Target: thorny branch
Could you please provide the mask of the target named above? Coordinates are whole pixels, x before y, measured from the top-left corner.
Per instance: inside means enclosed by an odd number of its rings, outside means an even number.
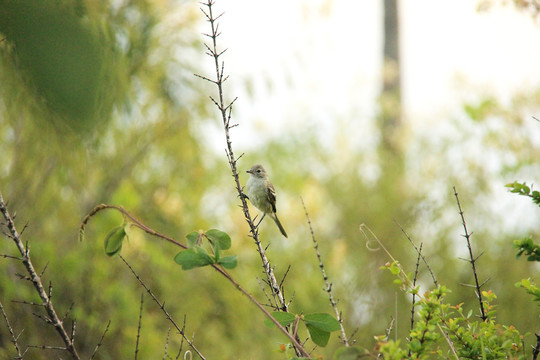
[[[70,336],[64,327],[63,323],[58,316],[51,299],[44,287],[40,276],[36,271],[30,258],[29,250],[23,243],[5,203],[1,193],[0,194],[0,210],[5,220],[9,232],[8,236],[13,240],[17,247],[22,258],[22,262],[25,267],[31,281],[34,287],[38,293],[42,301],[42,305],[46,310],[48,317],[46,318],[47,322],[52,324],[66,346],[58,349],[67,351],[73,359],[80,359],[78,352],[74,345],[74,341],[73,334]]]
[[[328,294],[331,305],[334,310],[335,314],[340,326],[341,333],[343,344],[348,347],[349,343],[343,324],[343,319],[340,312],[337,307],[337,303],[333,296],[332,287],[332,283],[330,283],[324,267],[317,240],[316,240],[311,221],[304,202],[301,197],[302,206],[303,205],[306,217],[314,245],[314,248],[318,259],[319,265],[325,284],[325,290]]]
[[[140,305],[139,318],[137,332],[136,344],[135,353],[134,359],[137,360],[137,358],[139,350],[139,343],[141,330],[142,322],[143,307],[144,299],[144,295],[143,293],[141,294]]]
[[[179,326],[166,309],[164,303],[160,302],[151,290],[144,282],[141,278],[135,271],[131,265],[125,260],[125,258],[120,255],[118,255],[120,258],[129,269],[146,291],[150,295],[152,299],[158,306],[165,315],[167,319],[175,328],[182,337],[188,344],[201,358],[201,359],[205,360],[205,358],[199,350],[195,346],[192,341],[187,338],[182,328],[179,327]]]
[[[15,335],[3,306],[3,305],[0,301],[0,309],[3,317],[6,323],[8,330],[10,334],[11,340],[17,352],[17,356],[16,359],[22,359],[23,355],[18,344],[18,336],[15,336]]]
[[[472,234],[468,232],[466,222],[464,217],[464,213],[461,207],[457,191],[455,185],[453,188],[456,200],[461,218],[464,231],[464,235],[463,235],[466,239],[469,252],[470,259],[466,261],[471,262],[472,270],[474,275],[477,297],[479,301],[481,314],[481,319],[486,322],[487,316],[485,312],[483,299],[482,298],[481,288],[485,283],[480,284],[478,278],[476,267],[476,261],[478,257],[474,258],[470,238]]]
[[[207,54],[214,59],[216,78],[215,80],[211,80],[205,77],[198,76],[216,85],[218,90],[218,101],[211,97],[211,99],[220,112],[225,133],[227,147],[226,153],[235,183],[242,205],[243,212],[250,229],[251,236],[254,240],[262,262],[263,268],[268,280],[277,308],[285,312],[288,312],[288,305],[283,294],[276,278],[272,267],[266,255],[265,250],[260,241],[258,230],[251,217],[246,199],[239,177],[237,166],[238,159],[234,155],[230,133],[230,129],[235,126],[230,124],[232,110],[232,106],[236,99],[235,99],[226,106],[223,94],[223,83],[228,79],[224,74],[224,62],[220,62],[220,57],[225,51],[218,51],[217,46],[217,37],[221,34],[218,32],[219,26],[217,20],[224,14],[214,17],[213,10],[214,1],[208,0],[204,5],[207,7],[207,11],[201,9],[211,26],[211,33],[205,35],[211,39],[211,46],[205,45],[208,51]]]
[[[417,247],[403,227],[396,221],[394,222],[398,225],[402,232],[404,234],[411,244],[415,249],[418,255],[418,259],[419,261],[420,257],[426,266],[431,276],[435,286],[438,286],[438,283],[434,274],[429,264],[424,256],[421,251],[421,247],[420,245],[420,249]]]

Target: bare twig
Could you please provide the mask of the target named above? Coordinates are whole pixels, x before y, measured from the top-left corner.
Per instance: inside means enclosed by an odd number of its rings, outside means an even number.
[[[167,355],[168,350],[169,338],[171,329],[170,326],[168,329],[166,338],[164,348],[164,353],[163,360],[167,360],[166,359],[171,357]]]
[[[443,335],[449,346],[456,360],[459,360],[456,350],[453,343],[450,338],[447,332],[443,330],[440,324],[441,323],[437,323],[439,330]],[[445,324],[446,326],[448,325],[446,324]]]
[[[412,240],[408,234],[405,230],[398,222],[394,220],[395,222],[400,228],[403,233],[415,249],[419,256],[422,260],[426,266],[431,276],[435,286],[438,286],[438,283],[434,274],[432,270],[424,256],[421,251],[421,246],[420,249],[419,249]]]
[[[392,330],[393,329],[393,325],[395,321],[394,317],[391,317],[391,320],[389,326],[386,330],[385,335],[385,341],[388,341]]]
[[[18,336],[15,336],[15,334],[11,325],[8,318],[3,305],[0,300],[0,309],[3,317],[6,323],[6,325],[10,334],[11,340],[16,350],[17,354],[17,359],[22,359],[23,355],[18,344]]]
[[[421,244],[417,250],[418,255],[413,279],[413,283],[412,285],[414,289],[416,286],[417,279],[419,270],[419,266],[422,255],[422,251],[423,243],[419,243]],[[412,294],[411,314],[410,327],[411,331],[413,330],[414,326],[415,305],[416,301],[416,292],[415,290]],[[408,355],[410,358],[411,354],[411,349],[409,349],[408,351]],[[413,245],[416,250],[416,246]],[[409,239],[411,243],[413,242]],[[409,238],[408,235],[407,238]]]
[[[416,285],[417,280],[420,261],[421,257],[421,253],[423,245],[421,242],[418,251],[418,255],[414,274],[413,283],[413,287],[417,286]],[[414,327],[414,323],[415,307],[416,294],[414,291],[412,295],[411,316],[411,327],[410,325],[411,331]]]
[[[113,209],[118,211],[131,220],[132,224],[137,227],[149,234],[170,242],[187,250],[187,246],[175,240],[152,229],[145,225],[126,210],[121,206],[105,204],[101,204],[96,206],[92,211],[85,216],[81,223],[79,231],[79,239],[82,241],[84,238],[84,234],[86,226],[91,217],[95,216],[99,212],[108,209]]]
[[[333,308],[340,326],[341,333],[343,344],[347,347],[349,346],[349,342],[343,325],[343,319],[339,310],[337,306],[337,302],[334,298],[332,290],[332,283],[330,283],[325,269],[319,249],[318,243],[316,239],[310,218],[306,207],[304,202],[301,197],[301,200],[305,213],[314,246],[322,276],[325,284],[325,290],[328,294],[331,306]]]
[[[464,217],[464,213],[461,207],[457,191],[454,185],[453,189],[459,211],[461,217],[462,223],[464,230],[464,236],[467,242],[467,246],[469,251],[470,260],[466,260],[471,263],[473,274],[474,275],[477,297],[479,301],[481,316],[480,316],[483,321],[487,321],[487,316],[485,312],[483,299],[482,298],[481,286],[479,282],[476,267],[476,261],[479,257],[474,258],[470,238],[472,234],[468,232],[466,222]]]
[[[394,317],[391,316],[391,320],[389,325],[387,329],[385,331],[385,337],[383,341],[385,341],[385,342],[389,340],[390,335],[393,328],[394,322],[395,321]],[[383,358],[382,354],[380,353],[378,353],[377,358]]]
[[[90,360],[94,359],[94,358],[102,344],[106,334],[108,332],[110,324],[111,324],[111,320],[109,320],[105,329],[99,341],[94,349],[94,350],[90,358]]]
[[[4,254],[0,254],[0,258],[7,258],[16,260],[21,261],[22,261],[22,257],[17,257],[9,255]]]
[[[140,331],[141,331],[142,319],[143,308],[144,298],[144,293],[141,294],[140,307],[139,318],[138,323],[137,334],[136,343],[136,347],[135,352],[134,359],[137,360],[138,353],[139,349]]]
[[[156,297],[151,290],[144,282],[131,266],[125,259],[125,258],[120,255],[118,255],[120,258],[129,269],[132,273],[158,306],[165,315],[167,319],[175,328],[181,336],[185,339],[188,344],[201,358],[201,359],[205,360],[205,358],[199,350],[195,346],[192,341],[187,338],[184,331],[180,328],[176,322],[165,308],[164,303],[161,303]]]
[[[184,341],[184,338],[182,338],[181,341],[176,358],[177,359],[179,359],[182,353]],[[186,318],[187,318],[185,314],[184,315],[182,330],[183,331],[185,331],[186,323]]]
[[[43,285],[42,281],[39,275],[36,271],[30,258],[28,247],[24,245],[16,228],[13,220],[8,210],[1,193],[0,194],[0,211],[4,218],[12,240],[14,241],[22,257],[22,262],[25,267],[34,287],[41,298],[42,304],[46,311],[50,322],[54,327],[65,345],[65,348],[60,349],[69,352],[73,359],[80,359],[78,352],[74,345],[73,340],[66,331],[63,323],[57,314],[53,304]]]

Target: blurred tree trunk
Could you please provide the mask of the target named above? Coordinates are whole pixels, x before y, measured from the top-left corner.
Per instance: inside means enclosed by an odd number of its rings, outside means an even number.
[[[377,119],[380,137],[378,150],[380,173],[373,201],[376,206],[372,209],[377,219],[374,230],[378,238],[381,239],[391,254],[403,264],[406,269],[411,269],[410,264],[414,257],[410,255],[410,246],[404,237],[395,221],[405,226],[412,220],[406,210],[411,200],[411,193],[407,190],[405,168],[405,161],[403,141],[405,133],[402,118],[399,43],[399,13],[397,0],[384,0],[384,21],[382,79],[382,87],[379,99],[379,113]],[[404,335],[405,326],[398,326],[407,322],[408,312],[408,302],[403,298],[398,300],[394,289],[384,287],[379,303],[384,304],[380,310],[384,314],[384,318],[389,319],[391,315],[395,319],[393,336],[398,332],[398,336]],[[389,261],[387,255],[381,251],[377,255],[378,263]]]
[[[377,202],[377,209],[374,209],[382,223],[383,227],[378,229],[379,235],[391,240],[395,233],[393,219],[402,222],[403,205],[407,200],[407,192],[405,191],[404,170],[404,153],[403,148],[404,128],[402,120],[402,112],[400,88],[399,28],[399,17],[397,0],[384,0],[384,32],[383,39],[384,43],[382,71],[382,89],[379,98],[379,113],[377,119],[380,135],[378,154],[381,171],[378,183]]]
[[[401,80],[400,76],[399,37],[399,21],[397,0],[384,0],[384,42],[383,65],[383,87],[380,100],[381,111],[380,115],[381,135],[381,149],[389,156],[393,156],[397,159],[402,158],[401,145],[402,120],[401,117],[401,95],[400,90]]]

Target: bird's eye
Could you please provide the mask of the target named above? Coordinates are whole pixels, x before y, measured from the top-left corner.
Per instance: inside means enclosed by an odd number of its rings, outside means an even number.
[[[256,171],[259,173],[262,171],[259,169]]]

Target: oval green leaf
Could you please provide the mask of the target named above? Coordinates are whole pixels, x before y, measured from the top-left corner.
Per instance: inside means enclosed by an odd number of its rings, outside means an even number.
[[[285,327],[289,325],[296,320],[296,315],[292,313],[289,313],[276,311],[272,313],[272,315],[281,325]],[[273,321],[266,317],[265,321],[265,325],[269,327],[273,327],[275,325]]]
[[[228,269],[232,269],[236,267],[237,265],[237,256],[235,255],[231,255],[222,258],[218,260],[218,263],[222,265],[224,267]]]
[[[329,332],[336,331],[340,329],[339,322],[333,317],[329,314],[325,313],[315,313],[311,314],[307,314],[304,316],[304,320],[307,326],[308,325],[324,331]]]
[[[314,326],[307,323],[306,322],[306,326],[310,335],[311,340],[317,345],[323,347],[325,347],[328,343],[329,338],[330,336],[330,332],[326,331]]]
[[[104,244],[105,251],[108,256],[113,256],[120,252],[124,238],[125,238],[126,234],[124,226],[118,226],[110,231],[106,236]]]
[[[196,247],[194,248],[188,249],[180,252],[175,256],[174,261],[180,265],[181,265],[183,270],[187,270],[192,269],[198,267],[202,267],[213,263],[213,259],[200,247]]]
[[[206,233],[205,233],[207,237],[215,246],[219,246],[220,249],[225,250],[229,249],[231,246],[231,240],[230,236],[226,233],[220,230],[215,229],[211,229],[206,231]]]
[[[194,231],[186,235],[188,247],[190,247],[190,248],[196,245],[198,245],[197,244],[199,237],[199,233],[198,231]]]

